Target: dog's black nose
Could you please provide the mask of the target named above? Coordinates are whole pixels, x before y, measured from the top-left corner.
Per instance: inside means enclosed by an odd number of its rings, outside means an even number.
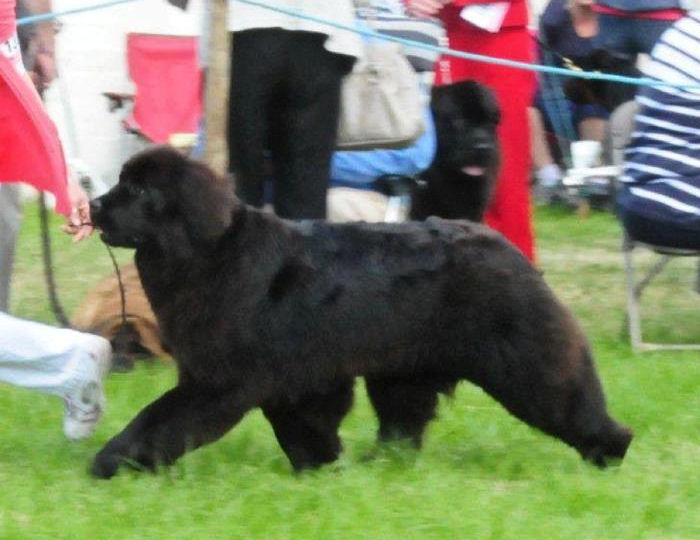
[[[101,198],[96,198],[90,201],[90,214],[94,222],[96,216],[99,214],[102,208],[102,203]]]

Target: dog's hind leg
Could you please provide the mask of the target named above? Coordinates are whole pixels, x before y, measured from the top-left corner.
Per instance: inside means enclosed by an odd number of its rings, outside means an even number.
[[[516,417],[550,435],[560,439],[578,450],[582,457],[600,467],[604,467],[623,458],[633,437],[632,431],[614,421],[608,414],[603,390],[587,345],[574,346],[567,349],[550,352],[551,356],[538,364],[531,357],[516,358],[515,353],[507,360],[508,370],[490,370],[477,383]]]
[[[451,393],[457,381],[439,381],[431,379],[421,380],[416,377],[410,378],[391,376],[367,376],[365,379],[368,395],[377,415],[379,422],[379,440],[383,441],[403,439],[409,439],[417,448],[421,447],[423,434],[426,426],[435,416],[435,411],[438,401],[437,392]]]
[[[122,464],[138,469],[153,470],[160,465],[169,465],[186,452],[218,439],[234,426],[252,406],[241,391],[230,391],[225,392],[210,388],[203,388],[196,385],[177,386],[163,395],[145,408],[129,423],[125,429],[110,440],[96,456],[91,469],[92,475],[102,478],[111,478]]]
[[[337,459],[342,449],[342,444],[338,435],[338,427],[352,405],[354,380],[350,379],[337,383],[327,391],[306,394],[296,401],[279,400],[262,407],[264,414],[272,426],[277,440],[287,456],[295,471],[310,468],[316,468],[324,464],[333,462]]]

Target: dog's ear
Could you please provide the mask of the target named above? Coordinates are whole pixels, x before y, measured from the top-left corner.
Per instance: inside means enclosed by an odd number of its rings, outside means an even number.
[[[494,93],[486,86],[476,81],[470,80],[466,80],[442,86],[434,86],[431,92],[431,106],[434,113],[445,118],[468,118],[478,123],[487,123],[498,124],[500,120],[500,108]]]
[[[231,183],[225,178],[218,176],[204,164],[188,159],[183,178],[178,181],[178,199],[183,218],[186,224],[186,232],[190,236],[190,240],[194,246],[210,247],[214,245],[231,223],[233,211],[237,203]]]
[[[501,111],[496,97],[493,91],[484,85],[478,83],[478,102],[485,115],[488,122],[494,125],[499,125],[501,118]]]
[[[452,94],[452,85],[447,85],[443,86],[433,86],[431,92],[431,105],[434,115],[449,118],[457,115],[459,111]]]

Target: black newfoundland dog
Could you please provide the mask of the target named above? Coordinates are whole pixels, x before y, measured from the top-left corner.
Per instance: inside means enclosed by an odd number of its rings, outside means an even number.
[[[604,396],[585,337],[572,317],[525,258],[501,236],[478,224],[437,219],[399,224],[331,224],[319,221],[289,222],[242,205],[233,195],[228,182],[169,148],[158,147],[135,156],[124,165],[117,187],[91,203],[92,216],[106,244],[136,248],[136,262],[143,285],[180,372],[177,386],[146,407],[97,454],[91,471],[98,477],[112,477],[122,464],[149,469],[173,462],[185,452],[220,438],[251,409],[260,406],[295,470],[333,462],[342,450],[337,428],[351,406],[354,377],[365,376],[369,395],[378,417],[380,439],[409,438],[419,445],[425,426],[434,416],[438,393],[465,379],[481,386],[515,416],[574,447],[585,458],[602,467],[609,458],[623,458],[633,434],[607,416]]]
[[[410,220],[423,220],[430,216],[437,216],[447,219],[467,219],[481,223],[491,197],[500,165],[500,150],[498,146],[496,130],[500,119],[500,111],[494,94],[484,85],[470,79],[443,86],[433,87],[431,95],[431,111],[435,123],[436,139],[436,154],[429,168],[415,177],[408,177],[388,175],[379,178],[375,184],[377,189],[387,195],[411,194]]]
[[[419,175],[421,182],[414,193],[410,217],[416,220],[421,220],[433,215],[448,219],[466,219],[481,222],[491,197],[500,164],[500,156],[497,140],[496,130],[500,119],[500,111],[494,95],[486,86],[475,81],[467,80],[447,85],[433,87],[431,95],[431,107],[436,129],[437,146],[435,158],[429,169]]]
[[[611,112],[622,104],[634,99],[638,87],[635,85],[604,80],[577,78],[569,78],[564,84],[564,91],[567,98],[573,102],[581,105],[592,104],[602,105],[607,111]],[[617,53],[613,53],[603,49],[595,49],[580,61],[580,67],[585,71],[597,72],[635,78],[639,77],[642,73],[636,66],[636,58]]]

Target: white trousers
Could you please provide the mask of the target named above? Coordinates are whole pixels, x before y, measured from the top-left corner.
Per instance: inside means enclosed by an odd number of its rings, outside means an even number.
[[[101,337],[69,329],[64,329],[13,317],[0,311],[0,381],[46,393],[64,396],[84,383],[87,369],[94,369],[94,362],[86,362],[86,356],[96,348],[96,342],[105,341]]]

